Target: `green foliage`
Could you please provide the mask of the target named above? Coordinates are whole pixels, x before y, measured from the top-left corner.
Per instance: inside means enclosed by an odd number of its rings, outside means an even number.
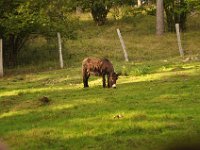
[[[164,4],[167,20],[168,27],[168,31],[173,32],[175,31],[175,27],[174,24],[179,22],[181,30],[184,31],[186,30],[186,27],[187,15],[192,12],[199,11],[200,5],[200,1],[198,0],[164,0]]]
[[[79,1],[79,3],[77,5],[81,6],[80,5],[84,8],[86,8],[90,10],[92,15],[93,19],[97,25],[101,25],[105,24],[107,16],[108,13],[110,9],[114,3],[116,1],[112,0],[95,0],[93,1],[87,0],[85,1]]]
[[[150,5],[146,7],[147,16],[148,15],[156,16],[156,9],[155,5]]]
[[[187,5],[186,1],[184,0],[179,1],[177,0],[173,1],[175,0],[165,0],[164,2],[164,6],[166,14],[168,27],[168,31],[173,32],[175,31],[175,24],[178,23],[180,24],[180,27],[182,31],[185,31],[186,29],[186,21],[188,12]]]
[[[136,7],[132,7],[128,6],[123,8],[122,10],[123,12],[123,16],[124,18],[128,17],[143,16],[150,15],[155,16],[156,12],[156,10],[155,5],[147,5],[149,6]]]
[[[114,16],[116,19],[117,17],[117,15],[115,10],[118,10],[116,9],[118,6],[127,5],[132,5],[132,7],[135,3],[135,1],[133,0],[124,0],[126,1],[118,0],[92,0],[94,1],[88,0],[77,0],[75,3],[76,6],[80,6],[85,9],[89,9],[90,13],[91,12],[93,19],[96,23],[97,25],[101,25],[105,24],[105,23],[107,19],[107,15],[111,8],[114,8]]]
[[[91,9],[91,13],[95,22],[98,24],[96,25],[101,25],[105,24],[107,15],[109,11],[109,9],[104,3],[100,1],[99,3],[99,1],[95,1],[92,5]]]
[[[198,0],[186,0],[186,1],[188,5],[188,9],[191,11],[195,12],[196,11],[200,11],[200,1]]]
[[[64,1],[38,1],[29,0],[27,1],[12,1],[12,3],[8,3],[5,1],[1,1],[0,6],[0,12],[2,12],[0,19],[0,35],[3,39],[4,43],[4,51],[5,49],[4,56],[5,64],[15,65],[17,61],[17,55],[31,34],[41,34],[45,36],[56,36],[56,32],[61,32],[63,37],[74,37],[72,25],[68,14],[67,13],[67,8],[65,5]],[[3,10],[8,7],[10,8],[5,11]]]

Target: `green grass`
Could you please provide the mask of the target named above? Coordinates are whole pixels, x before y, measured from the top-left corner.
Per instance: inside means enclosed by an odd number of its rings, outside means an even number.
[[[2,139],[8,143],[12,149],[26,150],[27,149],[134,149],[154,149],[164,145],[174,138],[185,136],[194,136],[200,132],[200,105],[200,96],[199,92],[200,88],[200,63],[195,62],[185,64],[181,63],[177,64],[171,64],[159,63],[160,68],[155,64],[147,64],[152,66],[149,73],[125,76],[119,78],[117,89],[103,89],[101,86],[101,79],[94,77],[90,80],[90,88],[86,89],[82,88],[80,68],[69,68],[69,69],[49,71],[41,73],[25,74],[5,78],[0,80],[0,134]],[[43,104],[39,99],[46,95],[51,101],[49,104]],[[132,72],[136,66],[142,70],[139,66],[133,64],[126,64]],[[118,119],[113,119],[116,114],[121,114],[125,117]]]
[[[38,44],[36,40],[31,43],[30,53],[22,52],[20,58],[27,64],[14,69],[7,69],[5,78],[0,79],[0,140],[8,144],[14,150],[33,150],[38,149],[47,150],[54,149],[58,150],[67,149],[123,149],[148,150],[161,149],[169,145],[173,140],[181,142],[182,140],[193,139],[200,134],[200,75],[200,65],[199,60],[191,60],[184,63],[179,56],[177,49],[176,36],[171,33],[161,37],[154,36],[154,17],[136,17],[136,18],[120,20],[116,22],[111,20],[107,25],[100,27],[95,26],[90,19],[84,19],[80,21],[80,27],[77,31],[78,39],[64,41],[65,49],[64,48],[65,69],[62,70],[56,69],[58,65],[51,56],[46,56],[53,59],[45,64],[46,58],[37,59],[33,54],[43,49],[45,44],[45,40]],[[81,61],[83,57],[92,56],[107,57],[112,61],[116,71],[122,73],[117,83],[117,89],[103,89],[101,83],[101,79],[96,77],[91,77],[89,82],[90,88],[83,89],[81,74]],[[187,53],[186,57],[198,56],[200,45],[199,44],[200,31],[191,30],[183,34],[183,45]],[[128,51],[129,57],[131,61],[128,63],[123,62],[123,56],[116,32],[117,27],[121,29]],[[46,104],[39,100],[45,96],[50,99],[50,103]],[[119,120],[113,117],[119,114],[124,115]],[[45,50],[41,54],[46,54]]]

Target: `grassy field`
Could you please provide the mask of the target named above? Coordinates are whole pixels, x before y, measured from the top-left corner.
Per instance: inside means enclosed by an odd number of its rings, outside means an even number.
[[[183,44],[187,54],[185,59],[179,58],[176,41],[176,36],[173,34],[166,34],[162,37],[156,37],[154,34],[154,17],[145,17],[114,22],[110,21],[106,26],[100,27],[95,26],[90,20],[84,19],[80,21],[80,27],[77,31],[78,38],[75,40],[68,40],[64,42],[66,49],[64,53],[66,66],[63,70],[48,68],[44,71],[41,71],[45,65],[37,68],[32,64],[12,70],[6,70],[7,76],[0,80],[0,140],[8,144],[14,150],[33,150],[37,149],[48,150],[54,149],[58,150],[71,149],[124,149],[147,150],[163,149],[167,147],[172,143],[194,140],[200,134],[200,65],[198,53],[200,50],[200,42],[199,44],[200,31],[192,30],[184,33]],[[96,77],[92,77],[89,82],[90,88],[83,89],[81,74],[81,61],[84,57],[90,56],[107,57],[112,61],[117,71],[122,73],[118,81],[117,89],[103,89],[101,85],[101,79]],[[118,26],[121,30],[126,43],[131,62],[127,63],[123,62],[123,57],[118,39],[115,35]],[[51,101],[47,103],[42,101],[44,96]],[[29,57],[28,53],[21,56],[22,58],[26,56],[28,61]],[[122,118],[113,118],[117,115],[122,115]],[[182,61],[190,57],[189,61],[184,62]]]
[[[155,16],[139,16],[115,21],[111,19],[109,21],[105,26],[96,26],[88,15],[83,15],[80,19],[76,26],[76,38],[69,40],[63,40],[63,55],[65,66],[66,68],[76,66],[74,67],[80,66],[81,62],[85,57],[89,56],[104,57],[108,58],[114,62],[123,62],[124,58],[121,46],[116,30],[118,27],[121,31],[121,33],[125,42],[130,61],[136,63],[140,63],[159,60],[170,60],[179,57],[179,53],[177,44],[176,33],[165,33],[165,36],[159,37],[155,35]],[[32,71],[38,68],[39,70],[43,69],[56,68],[59,66],[57,44],[57,38],[49,42],[40,36],[40,38],[32,39],[21,52],[19,56],[19,64],[24,67],[30,69],[32,73]],[[199,58],[200,44],[199,40],[200,34],[200,30],[199,32],[200,24],[200,15],[188,18],[188,31],[181,34],[182,41],[183,47],[187,56],[198,56]],[[20,67],[21,70],[24,71],[24,68]]]

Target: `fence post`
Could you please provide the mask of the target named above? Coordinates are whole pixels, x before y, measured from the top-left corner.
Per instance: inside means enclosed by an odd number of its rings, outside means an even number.
[[[1,38],[0,41],[0,78],[3,77],[3,43]]]
[[[64,65],[63,62],[62,49],[62,47],[61,36],[59,32],[57,32],[58,41],[59,51],[59,59],[60,63],[60,67],[62,70]]]
[[[125,60],[126,61],[128,62],[129,61],[128,56],[126,49],[126,47],[121,34],[119,29],[117,29],[117,32],[122,46],[124,54]]]
[[[180,35],[179,24],[175,24],[176,29],[177,39],[179,51],[181,57],[184,57],[184,51],[182,47]]]

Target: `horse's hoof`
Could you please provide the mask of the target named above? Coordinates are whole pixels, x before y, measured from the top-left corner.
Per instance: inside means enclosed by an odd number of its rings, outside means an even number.
[[[112,88],[116,88],[116,84],[114,84],[113,83]]]

